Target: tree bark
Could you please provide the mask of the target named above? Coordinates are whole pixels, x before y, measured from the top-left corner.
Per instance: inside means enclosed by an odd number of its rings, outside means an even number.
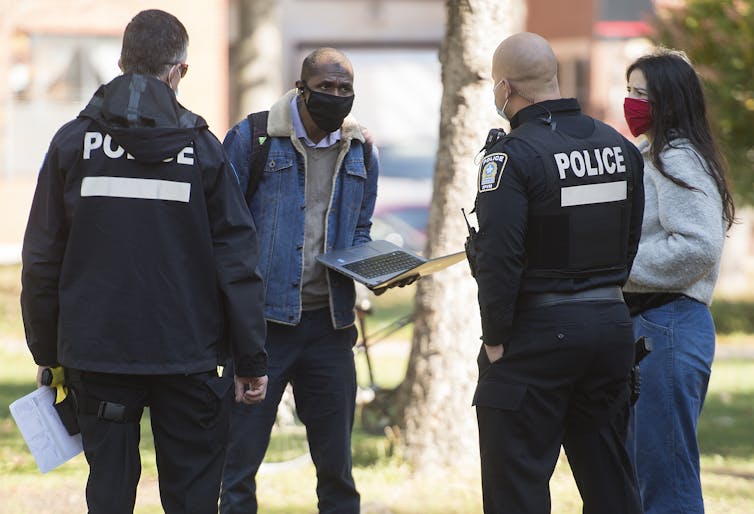
[[[231,32],[230,61],[230,120],[233,125],[252,112],[268,109],[280,96],[282,89],[282,41],[279,0],[237,0],[231,9],[231,23],[235,23]]]
[[[477,375],[475,363],[480,346],[481,330],[475,283],[466,264],[462,263],[423,279],[418,284],[415,311],[415,327],[406,377],[398,392],[399,424],[403,428],[402,452],[416,472],[459,466],[478,466],[478,436],[475,413],[471,406]],[[470,212],[475,198],[478,165],[475,159],[490,128],[504,124],[495,112],[490,71],[493,51],[502,39],[524,28],[526,7],[524,0],[446,0],[446,32],[440,53],[443,87],[438,151],[428,233],[427,255],[436,256],[462,250],[467,231],[461,212],[462,207]]]

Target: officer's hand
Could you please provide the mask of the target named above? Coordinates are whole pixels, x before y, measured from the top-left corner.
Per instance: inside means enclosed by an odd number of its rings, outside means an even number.
[[[491,364],[493,363],[503,357],[504,350],[503,345],[498,345],[492,346],[485,344],[484,347],[488,358]]]
[[[398,287],[404,287],[408,285],[412,284],[420,278],[420,274],[416,274],[408,277],[404,279],[384,287],[371,289],[373,293],[377,296],[381,295],[387,290],[391,288]]]
[[[401,287],[401,288],[414,283],[415,282],[420,278],[420,274],[414,274],[398,282],[391,286],[392,287]]]
[[[260,377],[240,377],[234,374],[235,394],[235,401],[240,403],[251,404],[261,403],[265,399],[268,380],[267,375]]]
[[[36,381],[37,387],[42,387],[42,374],[44,370],[49,368],[49,366],[38,366]]]

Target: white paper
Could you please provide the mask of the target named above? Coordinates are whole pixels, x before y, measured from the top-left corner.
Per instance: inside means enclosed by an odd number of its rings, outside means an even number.
[[[61,465],[83,451],[80,433],[70,437],[53,405],[55,398],[55,388],[44,386],[11,403],[9,409],[41,472],[45,473]]]

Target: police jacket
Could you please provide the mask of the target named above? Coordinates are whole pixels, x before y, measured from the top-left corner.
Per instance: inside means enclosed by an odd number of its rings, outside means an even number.
[[[258,252],[255,229],[221,145],[202,118],[178,105],[171,88],[155,78],[128,73],[99,88],[85,109],[55,134],[41,169],[24,240],[21,305],[28,345],[38,365],[56,365],[107,373],[142,374],[187,374],[214,369],[230,346],[239,376],[261,376],[266,373],[265,330],[262,281],[256,271]]]
[[[271,140],[267,159],[259,186],[248,205],[258,230],[260,247],[264,249],[260,257],[259,268],[265,283],[265,315],[269,321],[296,326],[300,322],[302,310],[301,293],[302,283],[305,213],[306,168],[305,149],[295,134],[290,104],[297,91],[291,89],[270,108],[267,130]],[[326,238],[323,252],[360,245],[370,241],[371,220],[376,200],[379,165],[377,151],[373,148],[370,167],[365,164],[363,147],[365,137],[359,124],[350,114],[343,123],[336,173],[326,215]],[[334,328],[339,329],[352,325],[354,321],[355,290],[353,280],[339,273],[328,270],[327,276],[331,316]],[[225,137],[223,144],[238,176],[242,191],[246,191],[250,178],[251,140],[249,121],[245,119],[232,128]]]
[[[576,99],[560,99],[536,103],[521,110],[511,120],[512,131],[488,150],[480,166],[476,204],[479,228],[476,244],[477,281],[484,342],[489,345],[504,344],[509,337],[519,295],[548,292],[569,293],[610,285],[622,286],[627,279],[638,246],[643,210],[643,164],[640,152],[634,145],[612,128],[583,114]]]

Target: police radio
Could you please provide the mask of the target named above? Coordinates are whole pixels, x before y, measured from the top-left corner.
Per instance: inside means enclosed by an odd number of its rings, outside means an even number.
[[[461,211],[463,215],[469,234],[466,239],[464,246],[472,277],[476,278],[477,273],[476,266],[476,255],[477,253],[475,243],[477,232],[476,228],[470,225],[464,209],[462,207]],[[476,209],[476,205],[475,207],[471,212],[473,213]]]
[[[506,132],[501,128],[492,128],[488,133],[487,137],[483,146],[478,152],[474,160],[474,164],[478,164],[486,154],[495,144],[501,140],[506,136]]]
[[[494,128],[489,131],[484,145],[482,150],[486,152],[490,150],[494,145],[505,137],[506,133],[504,129],[500,128]]]

